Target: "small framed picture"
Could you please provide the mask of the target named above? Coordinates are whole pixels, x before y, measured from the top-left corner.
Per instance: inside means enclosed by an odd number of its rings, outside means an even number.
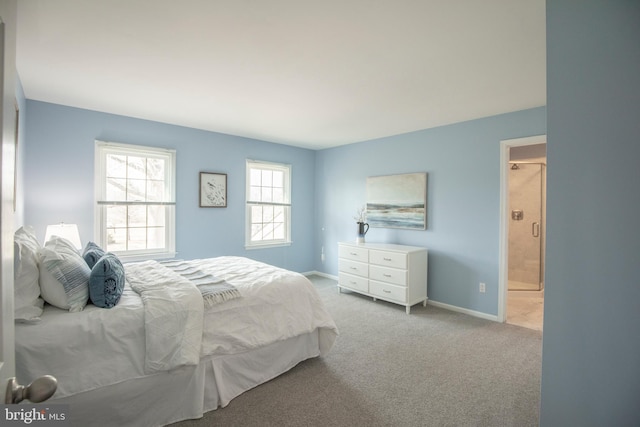
[[[212,207],[216,208],[223,207],[227,207],[227,174],[222,173],[204,172],[200,172],[200,200],[199,207]]]

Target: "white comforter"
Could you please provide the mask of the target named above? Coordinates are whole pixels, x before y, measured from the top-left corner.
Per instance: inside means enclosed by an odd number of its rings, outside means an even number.
[[[201,294],[194,284],[168,268],[154,261],[148,261],[126,265],[126,279],[133,290],[139,294],[144,304],[145,356],[145,372],[150,373],[169,370],[184,365],[195,365],[199,362],[202,338],[204,307]]]
[[[203,332],[202,355],[219,354],[232,354],[263,346],[279,340],[283,340],[319,329],[320,347],[321,356],[325,354],[331,349],[337,335],[337,329],[333,320],[326,310],[317,292],[310,281],[303,275],[245,258],[226,256],[217,258],[189,261],[204,271],[216,276],[237,287],[243,297],[211,307],[205,314],[205,324]]]
[[[120,302],[113,309],[102,309],[89,304],[82,312],[71,313],[47,305],[40,324],[16,324],[16,369],[18,380],[25,384],[41,375],[48,374],[56,376],[59,382],[57,398],[148,375],[149,363],[153,370],[176,369],[194,362],[194,353],[204,356],[237,354],[306,333],[318,331],[320,355],[326,354],[332,346],[337,335],[337,328],[310,281],[300,274],[241,257],[221,257],[191,261],[203,270],[221,278],[238,288],[242,296],[204,310],[200,329],[192,326],[192,320],[198,318],[197,312],[203,309],[202,299],[186,285],[180,290],[165,291],[163,286],[157,286],[161,293],[157,296],[146,295],[157,285],[151,284],[142,286],[141,296],[132,289],[131,279],[139,283],[147,273],[166,279],[171,276],[157,262],[125,264],[127,284]],[[178,307],[187,311],[188,321],[183,322],[168,300],[183,292],[186,299],[179,298]],[[151,320],[145,301],[154,301]],[[149,335],[148,326],[154,322],[159,329]],[[187,325],[188,331],[177,328],[178,324]]]

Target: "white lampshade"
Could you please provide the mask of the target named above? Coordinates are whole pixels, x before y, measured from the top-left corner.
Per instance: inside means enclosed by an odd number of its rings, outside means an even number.
[[[80,239],[78,228],[76,224],[59,223],[54,225],[48,225],[46,229],[45,239],[45,243],[50,240],[52,236],[57,236],[69,240],[78,250],[82,249],[82,245]]]

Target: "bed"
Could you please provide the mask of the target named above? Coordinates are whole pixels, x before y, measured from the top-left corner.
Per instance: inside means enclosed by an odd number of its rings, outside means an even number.
[[[72,312],[45,303],[38,321],[16,323],[16,377],[23,385],[42,375],[49,374],[58,378],[59,388],[49,402],[67,404],[72,425],[161,426],[182,420],[202,417],[203,413],[226,405],[238,395],[287,371],[303,360],[324,355],[331,349],[338,333],[336,326],[310,281],[303,275],[242,257],[226,256],[199,260],[162,262],[150,261],[124,264],[126,280],[118,304],[108,309],[89,304],[80,311]],[[216,296],[212,301],[201,289],[204,282],[204,289],[213,289],[219,285],[234,290],[229,298]]]

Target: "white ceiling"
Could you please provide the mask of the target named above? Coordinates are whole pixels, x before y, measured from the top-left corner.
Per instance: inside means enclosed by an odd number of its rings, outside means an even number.
[[[545,105],[546,101],[545,0],[102,0],[19,0],[18,9],[17,69],[27,98],[31,99],[314,149],[330,147]]]

